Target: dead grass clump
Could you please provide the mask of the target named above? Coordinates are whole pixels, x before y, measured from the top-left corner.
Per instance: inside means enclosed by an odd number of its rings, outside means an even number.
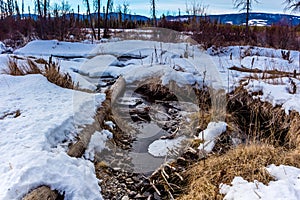
[[[26,67],[26,73],[29,74],[42,74],[42,70],[38,67],[36,63],[29,59],[27,59],[27,66],[24,66],[25,69]]]
[[[262,145],[255,144],[247,146],[240,146],[227,152],[227,153],[221,156],[211,156],[205,161],[205,165],[201,162],[196,164],[195,166],[188,170],[185,175],[188,180],[188,184],[187,193],[179,198],[183,200],[198,199],[204,200],[211,199],[223,199],[223,196],[219,192],[219,186],[221,183],[230,184],[235,176],[240,176],[249,181],[257,180],[265,184],[269,183],[273,179],[264,168],[265,167],[271,164],[284,164],[283,160],[285,152],[282,148],[275,148],[270,145]],[[289,161],[290,164],[294,165],[298,165],[299,161],[295,156],[291,155]]]
[[[42,72],[38,66],[32,60],[28,59],[27,58],[27,63],[21,64],[18,63],[17,59],[9,59],[8,64],[8,68],[3,70],[4,73],[7,74],[15,76],[22,76],[28,74],[41,74]]]
[[[289,114],[291,120],[288,133],[287,135],[289,138],[290,139],[288,144],[287,147],[291,149],[296,149],[298,152],[300,149],[300,116],[298,112],[294,111]]]
[[[43,74],[48,80],[48,81],[57,85],[64,88],[73,89],[77,89],[79,85],[75,85],[75,84],[72,79],[72,77],[68,74],[70,73],[62,73],[61,74],[59,65],[55,63],[45,64],[45,71]]]
[[[47,78],[49,82],[53,83],[61,87],[71,89],[78,89],[78,83],[77,85],[73,82],[72,77],[68,74],[70,73],[62,73],[61,74],[59,65],[56,63],[46,63],[45,66],[45,70],[40,69],[40,67],[38,67],[37,63],[30,59],[27,59],[27,63],[21,64],[19,64],[17,59],[9,59],[8,64],[8,68],[3,70],[3,73],[15,76],[23,76],[29,74],[41,74]],[[38,62],[46,62],[41,60]]]
[[[37,58],[39,59],[36,59],[33,61],[39,64],[48,64],[48,63],[45,59],[41,58]]]
[[[228,95],[227,112],[230,114],[232,122],[229,123],[237,124],[239,129],[244,135],[244,139],[248,142],[256,143],[258,141],[263,141],[276,146],[286,146],[290,143],[290,138],[288,135],[289,128],[291,117],[286,115],[284,110],[279,107],[273,107],[273,105],[267,102],[262,102],[258,99],[253,99],[251,95],[241,86],[233,92]]]
[[[146,96],[146,98],[150,101],[160,100],[165,101],[176,101],[178,100],[175,94],[171,91],[169,87],[165,86],[162,84],[160,79],[158,78],[152,78],[143,82],[135,91],[137,93],[139,93]]]
[[[8,64],[7,62],[8,67],[7,69],[3,69],[3,73],[15,76],[22,76],[26,74],[24,70],[25,69],[20,68],[17,63],[17,60],[15,59],[9,59]]]

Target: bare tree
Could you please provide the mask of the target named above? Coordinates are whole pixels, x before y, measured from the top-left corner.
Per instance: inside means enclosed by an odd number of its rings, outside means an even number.
[[[123,14],[125,14],[125,15],[129,13],[129,8],[130,4],[126,1],[124,1],[123,4]]]
[[[300,1],[298,0],[285,0],[284,2],[286,5],[285,9],[294,11],[295,12],[300,12]]]
[[[43,3],[44,10],[44,14],[43,12],[44,16],[44,17],[46,20],[47,14],[48,1],[46,0],[44,0],[44,5]]]
[[[98,32],[97,36],[99,40],[100,38],[100,33],[101,17],[101,0],[93,0],[93,5],[94,11],[97,15],[97,24]]]
[[[20,21],[21,17],[19,6],[17,0],[15,0],[15,8],[17,15],[17,17]]]
[[[249,35],[249,17],[250,11],[252,8],[253,1],[254,2],[259,3],[259,1],[257,0],[233,0],[234,6],[234,7],[238,9],[239,7],[240,11],[246,10],[246,38],[248,41]]]
[[[93,34],[93,37],[96,38],[96,35],[93,23],[93,21],[90,10],[90,5],[89,0],[83,0],[84,2],[85,4],[86,2],[87,10],[87,14],[89,17],[90,23],[91,21],[91,26]]]
[[[107,4],[105,14],[104,29],[104,36],[102,37],[107,38],[109,37],[109,33],[107,32],[109,32],[108,25],[108,16],[109,10],[110,12],[113,8],[113,1],[111,0],[107,0]]]
[[[100,0],[97,0],[97,19],[98,25],[97,23],[98,27],[98,40],[100,40],[100,22],[101,19],[100,14],[101,6],[100,2],[101,4]]]
[[[156,13],[156,0],[150,0],[151,6],[152,15],[153,25],[155,28],[157,26]]]
[[[6,10],[5,8],[7,7],[7,3],[2,0],[0,0],[0,15],[2,20],[5,16]]]
[[[40,0],[36,0],[36,3],[38,11],[38,16],[41,17],[42,17],[41,4]]]
[[[209,6],[205,5],[202,3],[196,0],[192,0],[189,2],[186,1],[186,13],[189,14],[193,15],[194,17],[198,15],[203,16],[205,13],[208,7]]]
[[[7,5],[7,9],[8,13],[10,16],[13,15],[14,11],[14,4],[13,0],[7,0],[7,4],[5,5]]]
[[[25,10],[24,5],[24,0],[22,0],[22,5],[21,9],[22,15],[22,19],[24,16],[24,8]]]

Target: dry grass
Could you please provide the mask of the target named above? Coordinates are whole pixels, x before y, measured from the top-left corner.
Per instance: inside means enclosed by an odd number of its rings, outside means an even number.
[[[250,69],[242,66],[242,67],[233,66],[228,69],[237,71],[241,72],[254,73],[260,73],[266,75],[266,74],[271,75],[273,75],[273,77],[292,77],[300,75],[299,73],[290,72],[282,71],[276,69],[268,70],[263,70],[255,68],[254,69]]]
[[[40,68],[37,64],[37,63],[30,59],[27,59],[27,63],[21,64],[17,62],[19,61],[15,58],[13,59],[9,59],[8,64],[8,68],[3,70],[3,73],[15,76],[23,76],[29,74],[41,74],[47,78],[49,82],[53,83],[61,87],[71,89],[78,89],[78,84],[76,85],[72,80],[71,76],[67,73],[62,73],[61,74],[59,65],[56,63],[47,63],[45,64],[45,68],[44,70]],[[45,63],[45,60],[41,60],[37,62],[40,63]]]
[[[48,81],[57,85],[64,88],[75,89],[79,88],[78,87],[78,85],[74,85],[76,84],[72,81],[72,77],[67,73],[62,73],[61,74],[59,65],[54,63],[50,63],[45,65],[45,71],[43,74],[48,80]]]
[[[221,183],[230,184],[235,176],[240,176],[249,181],[257,180],[265,184],[269,183],[273,179],[264,168],[271,164],[286,164],[294,166],[300,166],[300,155],[296,152],[286,152],[281,148],[274,148],[273,146],[265,144],[253,144],[248,146],[240,146],[235,149],[233,149],[221,156],[211,156],[205,161],[205,165],[202,163],[198,163],[188,170],[186,174],[189,184],[188,182],[187,194],[181,196],[177,199],[185,200],[196,199],[202,200],[213,199],[223,199],[223,196],[219,192],[219,186]]]
[[[291,116],[286,115],[284,111],[281,107],[273,107],[273,105],[267,102],[262,102],[257,99],[253,99],[251,95],[241,86],[235,90],[235,91],[228,95],[227,111],[231,118],[228,123],[238,125],[239,131],[241,133],[243,133],[245,139],[249,142],[255,143],[259,141],[263,141],[270,144],[278,146],[286,146],[290,141],[290,137],[288,137],[289,126],[290,124]]]
[[[28,59],[26,64],[19,64],[17,59],[13,58],[15,59],[9,59],[8,63],[8,67],[7,69],[3,69],[3,73],[15,76],[22,76],[28,74],[39,74],[43,72],[40,69],[32,60]]]
[[[26,74],[26,73],[23,68],[19,67],[17,63],[17,60],[15,59],[9,59],[8,63],[7,64],[7,69],[3,69],[2,72],[2,73],[16,76],[21,76]]]
[[[223,195],[219,194],[219,186],[221,183],[230,184],[234,177],[239,176],[243,177],[246,181],[252,181],[257,180],[267,185],[272,178],[264,168],[271,164],[279,165],[283,164],[298,167],[300,167],[300,115],[296,112],[292,112],[288,115],[279,107],[273,107],[272,104],[253,99],[244,88],[241,86],[228,95],[228,100],[226,121],[232,131],[232,137],[244,139],[245,144],[241,145],[222,154],[214,154],[208,157],[205,161],[195,163],[184,175],[188,182],[185,194],[177,198],[182,200],[193,199],[223,199]]]
[[[289,137],[289,142],[287,146],[288,148],[292,149],[296,149],[296,151],[299,151],[300,149],[300,116],[298,112],[294,111],[292,112],[291,112],[289,116],[290,116],[290,123],[289,130],[287,134],[287,137]]]

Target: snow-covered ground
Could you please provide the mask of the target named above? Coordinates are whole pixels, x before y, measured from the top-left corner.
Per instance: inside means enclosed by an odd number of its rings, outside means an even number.
[[[80,125],[88,124],[92,123],[95,110],[105,98],[105,94],[90,94],[61,88],[49,82],[44,76],[40,75],[12,76],[0,74],[0,100],[1,98],[0,111],[0,150],[1,154],[0,161],[0,177],[1,181],[0,186],[0,199],[19,199],[32,189],[41,185],[48,185],[52,188],[65,193],[67,199],[79,199],[82,197],[89,199],[100,199],[100,189],[98,185],[98,181],[95,175],[93,163],[81,158],[71,158],[66,153],[68,143],[73,140],[80,129]],[[7,114],[19,111],[18,115],[14,114],[8,115]],[[84,182],[89,184],[82,184]]]
[[[47,185],[65,194],[66,199],[101,199],[101,193],[95,173],[93,163],[86,159],[93,160],[94,153],[103,149],[106,140],[113,136],[107,131],[95,133],[85,154],[82,158],[72,158],[66,155],[67,145],[74,140],[81,126],[92,123],[95,110],[105,98],[103,93],[94,94],[64,89],[50,83],[41,75],[29,75],[17,77],[0,74],[0,151],[2,155],[0,159],[0,199],[19,199],[30,190],[40,185]],[[290,81],[294,80],[297,89],[300,83],[297,79],[279,78],[275,81],[244,78],[258,74],[229,70],[233,66],[249,69],[289,71],[299,70],[299,51],[290,51],[290,60],[283,59],[281,50],[247,46],[237,47],[211,48],[206,51],[200,49],[196,46],[183,43],[165,43],[153,41],[119,40],[97,44],[60,42],[52,39],[52,41],[34,41],[15,51],[18,56],[32,56],[48,60],[50,55],[73,57],[69,59],[52,58],[61,65],[61,72],[68,72],[81,88],[94,91],[101,82],[98,77],[109,75],[115,77],[122,75],[128,83],[143,81],[147,78],[156,76],[160,77],[162,83],[167,85],[170,81],[174,81],[181,85],[200,85],[205,81],[209,86],[229,91],[240,85],[240,80],[249,81],[245,87],[249,92],[262,91],[262,95],[253,97],[270,102],[274,105],[282,105],[286,112],[293,109],[300,112],[299,90],[294,94],[289,94]],[[290,167],[281,167],[269,166],[267,169],[279,180],[267,186],[258,183],[261,188],[257,189],[260,195],[266,198],[270,191],[277,190],[277,197],[284,194],[290,189],[297,189],[299,169],[290,168],[292,174],[290,178],[283,178],[284,170]],[[221,192],[227,194],[226,199],[238,199],[236,195],[240,193],[245,193],[245,188],[252,191],[256,183],[249,183],[238,177],[233,181],[233,186],[222,185]],[[148,151],[157,156],[167,155],[167,148],[172,148],[179,144],[182,138],[178,138],[172,141],[160,140],[153,142]],[[212,122],[204,132],[204,140],[209,144],[213,144],[213,139],[226,130],[226,124],[222,122]],[[7,67],[8,55],[0,55],[0,71]],[[298,191],[293,194],[299,197]],[[280,185],[283,189],[279,190]]]
[[[266,168],[269,173],[275,178],[275,181],[271,181],[267,186],[262,183],[257,181],[251,182],[246,181],[241,177],[235,177],[232,182],[232,186],[224,184],[220,184],[220,192],[225,195],[224,200],[261,200],[278,199],[298,200],[300,197],[300,179],[299,181],[300,173],[300,169],[294,167],[282,165],[279,166],[271,165]]]

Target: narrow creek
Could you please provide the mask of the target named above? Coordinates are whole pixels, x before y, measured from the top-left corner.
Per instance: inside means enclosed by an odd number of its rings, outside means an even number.
[[[138,87],[135,85],[127,85],[124,94],[118,98],[117,102],[113,107],[113,117],[115,120],[117,126],[126,134],[130,134],[132,141],[128,143],[128,149],[121,148],[109,141],[106,144],[107,148],[105,150],[96,153],[96,162],[104,161],[113,168],[126,170],[147,175],[151,174],[154,171],[164,162],[176,157],[181,147],[185,146],[180,142],[192,136],[192,133],[185,130],[185,125],[190,123],[188,116],[198,111],[197,107],[195,104],[188,102],[166,101],[158,100],[148,96],[138,93],[134,89]],[[159,147],[156,147],[153,142],[160,140]],[[168,143],[174,143],[175,145],[168,145]]]
[[[154,198],[155,191],[150,192],[144,188],[151,188],[148,177],[167,161],[178,158],[183,150],[187,145],[187,140],[196,134],[192,131],[197,129],[192,125],[194,119],[190,119],[198,113],[199,109],[195,103],[177,100],[170,98],[166,100],[155,97],[148,94],[137,84],[127,84],[123,93],[112,106],[111,116],[109,120],[113,121],[118,130],[114,135],[120,143],[116,142],[116,139],[106,141],[106,148],[99,152],[95,152],[95,166],[98,177],[102,180],[101,184],[103,199],[122,199],[127,197],[131,199],[142,199],[152,197],[149,199],[162,199],[158,194]],[[110,83],[114,82],[114,78],[104,77],[103,79],[89,78],[89,81],[94,82],[108,83],[99,87],[99,91],[104,91],[110,87]]]

